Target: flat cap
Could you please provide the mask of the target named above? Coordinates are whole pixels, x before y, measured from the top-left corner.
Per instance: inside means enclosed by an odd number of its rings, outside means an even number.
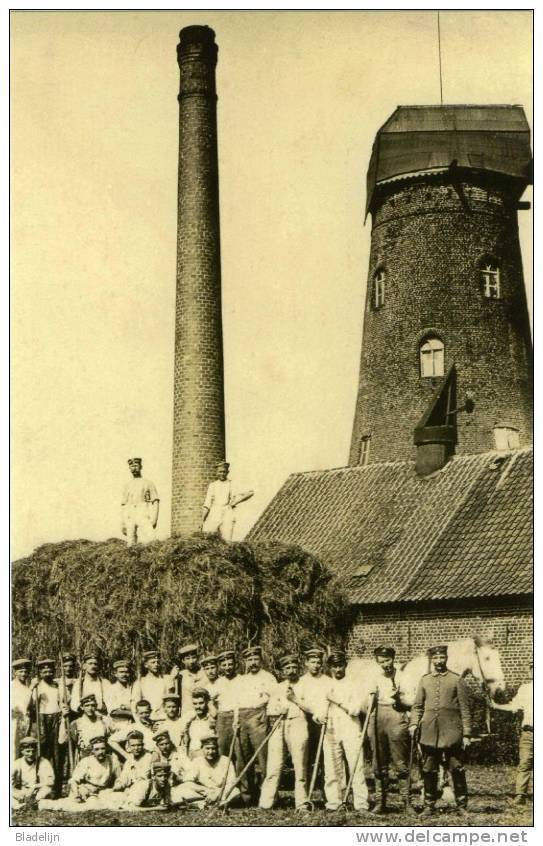
[[[198,647],[195,643],[191,643],[182,646],[178,648],[177,653],[179,656],[183,656],[189,654],[198,652]]]
[[[437,645],[429,648],[427,653],[429,657],[440,655],[447,657],[448,653],[448,649],[447,645]]]
[[[103,735],[97,735],[90,739],[89,744],[93,745],[97,743],[106,743],[106,737]]]
[[[28,658],[19,658],[12,661],[12,668],[14,669],[31,668],[31,660]]]
[[[156,743],[159,739],[166,737],[171,741],[171,737],[167,728],[158,728],[156,732],[153,735],[153,739]]]
[[[114,661],[112,666],[114,670],[124,667],[130,668],[130,661],[128,660],[119,659],[119,660]]]
[[[84,653],[82,657],[83,662],[91,659],[100,660],[100,656],[98,651],[95,649],[91,649]]]
[[[235,658],[235,651],[231,649],[227,649],[219,653],[217,657],[217,661],[220,662],[226,659],[231,658]]]
[[[132,729],[127,733],[126,738],[127,741],[131,739],[138,739],[143,740],[143,733],[140,731],[136,729]]]
[[[21,739],[19,744],[20,748],[35,746],[37,747],[38,743],[36,738],[30,735],[27,735]]]
[[[83,705],[92,702],[97,705],[97,700],[95,695],[94,693],[90,693],[81,697],[80,701],[80,705]]]
[[[250,646],[243,650],[242,655],[243,658],[247,658],[255,655],[262,658],[262,647],[258,645],[253,645],[255,646]]]
[[[36,665],[38,667],[50,666],[54,667],[56,662],[52,659],[48,657],[41,657],[41,658],[37,660]]]
[[[336,649],[332,649],[329,654],[327,659],[327,663],[333,665],[341,665],[346,663],[346,653],[342,650]]]
[[[147,650],[142,653],[142,658],[144,661],[152,658],[156,658],[159,657],[159,652],[156,650]]]
[[[167,693],[162,697],[162,702],[164,703],[168,701],[173,701],[177,704],[179,704],[181,700],[180,696],[174,693]]]
[[[299,660],[298,655],[293,653],[291,654],[287,654],[279,658],[277,663],[280,668],[284,667],[290,663],[294,663],[298,664]]]
[[[376,658],[379,657],[390,658],[394,659],[396,654],[394,648],[386,646],[380,646],[374,649],[374,655]]]
[[[129,458],[127,461],[128,465],[141,464],[142,464],[142,459],[139,457],[135,457],[133,458]]]
[[[324,650],[319,647],[315,646],[309,648],[304,651],[305,658],[315,657],[324,658]]]
[[[171,766],[169,762],[156,761],[152,763],[151,768],[153,773],[162,772],[171,772]]]
[[[200,659],[200,663],[203,667],[207,664],[216,664],[218,660],[217,656],[215,655],[208,654],[206,655]]]
[[[210,695],[209,691],[205,688],[201,686],[193,687],[192,694],[191,694],[193,698],[200,697],[204,697],[208,700],[210,699]]]
[[[200,741],[202,746],[203,744],[213,742],[218,743],[218,736],[215,732],[211,731],[207,733],[206,733],[202,736]]]
[[[223,467],[229,468],[230,467],[230,463],[227,461],[223,459],[216,464],[216,468]]]
[[[62,660],[65,661],[76,661],[76,655],[70,652],[67,652],[62,654]]]

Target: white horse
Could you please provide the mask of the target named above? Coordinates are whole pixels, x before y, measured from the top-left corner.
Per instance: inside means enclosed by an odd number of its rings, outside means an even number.
[[[486,635],[456,640],[448,643],[448,656],[447,665],[450,670],[464,676],[470,673],[480,683],[481,687],[493,700],[496,692],[505,690],[505,683],[499,651],[493,645],[491,636]],[[429,659],[426,654],[419,654],[403,664],[396,663],[400,685],[404,692],[403,700],[406,705],[413,705],[419,681],[423,675],[430,671]],[[375,689],[375,678],[378,668],[376,661],[370,658],[358,657],[349,661],[346,670],[347,677],[358,680],[362,690],[368,693]]]

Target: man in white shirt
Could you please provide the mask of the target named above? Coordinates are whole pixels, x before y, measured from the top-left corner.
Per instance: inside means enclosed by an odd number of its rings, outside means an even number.
[[[129,735],[134,729],[142,733],[144,750],[152,754],[155,748],[154,736],[156,728],[154,722],[151,718],[151,705],[147,700],[142,700],[135,705],[135,720],[134,724],[124,726],[118,729],[109,738],[109,745],[117,754],[122,761],[127,760],[129,756],[126,746]],[[163,722],[159,723],[162,727]]]
[[[37,740],[30,735],[21,739],[20,744],[21,756],[14,761],[12,772],[12,799],[13,809],[17,810],[35,802],[52,796],[55,782],[55,775],[52,767],[48,760],[37,755]]]
[[[302,810],[307,808],[308,799],[307,794],[308,733],[306,714],[288,696],[290,690],[296,692],[299,682],[299,663],[297,655],[289,654],[280,658],[279,665],[284,680],[277,684],[276,690],[270,699],[267,709],[268,717],[279,720],[283,715],[283,723],[271,736],[268,744],[266,776],[262,784],[259,807],[266,810],[272,808],[276,799],[287,750],[290,755],[294,769],[295,782],[294,787],[294,798],[296,810]]]
[[[80,713],[79,706],[82,697],[91,694],[95,695],[98,711],[103,714],[106,713],[105,697],[104,697],[106,682],[100,675],[100,657],[98,652],[94,650],[90,650],[83,655],[80,675],[73,684],[70,705],[72,711],[76,713]]]
[[[518,765],[514,800],[515,804],[522,805],[526,804],[530,781],[533,771],[534,756],[533,746],[533,663],[530,662],[527,675],[529,680],[520,685],[514,698],[508,704],[498,704],[491,701],[491,705],[494,709],[516,713],[520,712],[522,716],[522,722],[519,740],[519,761]]]
[[[92,755],[92,740],[96,737],[102,737],[107,738],[110,733],[110,730],[103,717],[97,713],[97,704],[95,695],[93,693],[83,696],[80,703],[80,711],[82,711],[82,715],[71,723],[70,730],[71,736],[79,759]]]
[[[179,648],[177,653],[181,669],[176,666],[172,668],[171,675],[172,679],[178,680],[180,689],[181,701],[181,713],[183,717],[187,717],[189,712],[192,712],[192,692],[195,687],[205,686],[206,676],[198,661],[198,647],[195,643],[186,644]]]
[[[127,538],[128,547],[137,543],[148,543],[154,539],[154,531],[158,522],[159,510],[159,498],[154,482],[142,478],[142,458],[130,458],[128,463],[132,478],[125,486],[123,493],[121,505],[122,516],[121,521],[122,532]]]
[[[408,711],[410,707],[405,703],[406,695],[401,672],[394,667],[395,649],[387,646],[379,646],[374,651],[376,670],[372,687],[375,694],[375,707],[369,725],[369,736],[372,749],[373,764],[377,792],[382,779],[384,790],[380,790],[382,807],[388,784],[389,764],[393,763],[400,785],[400,794],[407,807],[410,798],[406,795],[410,740]],[[384,813],[386,807],[381,808]]]
[[[186,782],[171,789],[171,798],[172,804],[182,804],[187,801],[199,808],[215,805],[226,806],[239,798],[239,789],[233,786],[237,777],[233,766],[226,756],[221,756],[219,751],[217,734],[210,734],[202,738],[203,754],[193,760]]]
[[[228,478],[230,464],[222,460],[217,466],[217,478],[208,487],[202,510],[202,529],[203,533],[219,534],[224,541],[232,541],[235,522],[235,516],[234,509],[242,502],[253,496],[254,491],[250,490],[242,493],[234,494],[231,482]]]
[[[204,680],[202,682],[202,687],[206,688],[210,695],[210,701],[213,709],[215,706],[215,700],[217,693],[216,685],[219,677],[218,664],[217,655],[207,654],[201,658],[201,666],[205,676]]]
[[[170,674],[163,674],[160,670],[160,662],[158,650],[147,650],[142,654],[143,668],[142,674],[137,678],[132,687],[132,704],[133,710],[136,703],[142,700],[148,701],[152,707],[151,719],[155,721],[164,719],[164,714],[162,710],[163,698],[167,693],[174,692],[175,680]]]
[[[190,759],[197,757],[202,754],[201,738],[215,732],[216,717],[209,712],[209,694],[206,688],[193,688],[192,695],[193,708],[183,718],[183,730],[184,746],[186,753]]]
[[[27,736],[30,726],[30,707],[32,692],[28,684],[31,666],[31,661],[27,658],[22,658],[12,661],[13,678],[11,684],[10,698],[11,708],[11,729],[12,751],[12,761],[19,756],[19,745],[22,738]]]
[[[261,646],[252,646],[243,651],[242,656],[245,662],[246,673],[239,677],[236,690],[239,720],[239,744],[240,760],[237,767],[243,768],[261,745],[268,732],[268,724],[266,707],[270,698],[276,692],[277,682],[274,676],[263,668],[262,651]],[[246,804],[256,804],[258,800],[259,788],[254,764],[249,770],[240,785],[242,798]],[[259,752],[256,761],[258,765],[260,780],[264,779],[266,773],[267,749],[265,745]]]
[[[228,756],[233,739],[234,731],[238,732],[238,703],[236,692],[238,677],[236,666],[236,656],[234,650],[226,649],[217,656],[220,675],[216,683],[216,699],[217,715],[216,730],[218,737],[220,755]],[[234,758],[238,757],[234,751]]]
[[[104,737],[97,736],[91,740],[92,754],[80,760],[74,769],[70,782],[70,792],[68,797],[56,800],[46,799],[40,800],[38,807],[42,810],[62,810],[70,812],[76,812],[100,808],[99,800],[100,794],[112,787],[120,775],[121,767],[116,757],[108,754],[106,741]]]
[[[133,723],[133,717],[131,708],[132,698],[132,686],[130,682],[130,663],[122,658],[113,662],[113,668],[114,682],[106,682],[104,690],[105,703],[111,725],[112,731],[125,725]]]
[[[182,744],[185,727],[184,719],[180,715],[180,697],[176,694],[170,693],[163,696],[163,705],[162,709],[165,716],[164,720],[157,721],[156,727],[168,732],[173,743],[176,748],[180,748]]]
[[[59,737],[61,714],[69,715],[69,706],[61,705],[59,688],[54,679],[55,661],[45,657],[38,660],[37,665],[39,678],[30,685],[33,690],[33,701],[36,705],[39,720],[40,756],[48,759],[52,766],[55,773],[55,795],[60,793],[62,778],[62,761]]]

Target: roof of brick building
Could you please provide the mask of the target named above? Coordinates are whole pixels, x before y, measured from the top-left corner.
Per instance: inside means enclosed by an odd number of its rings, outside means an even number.
[[[251,541],[276,540],[300,545],[315,555],[341,578],[352,602],[369,604],[528,594],[533,590],[532,541],[533,450],[529,448],[503,453],[493,452],[452,458],[442,469],[428,477],[417,476],[413,462],[380,463],[290,475],[248,535]]]

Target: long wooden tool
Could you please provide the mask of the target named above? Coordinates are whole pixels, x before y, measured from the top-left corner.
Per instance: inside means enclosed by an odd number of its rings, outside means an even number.
[[[363,749],[363,747],[368,729],[370,717],[373,709],[375,697],[375,693],[370,694],[369,703],[362,730],[362,733],[359,747],[355,762],[350,773],[348,782],[343,799],[342,806],[346,806],[351,788],[353,783],[355,774]]]
[[[285,715],[281,714],[251,757],[234,782],[226,793],[222,801],[226,802],[232,792],[238,785],[241,782],[245,775],[256,760],[260,752],[269,741],[271,737],[283,720]]]
[[[316,755],[312,773],[308,795],[308,804],[312,810],[313,808],[312,796],[314,791],[317,775],[318,767],[323,746],[325,732],[326,732],[330,702],[328,702],[323,722],[321,727]]]

